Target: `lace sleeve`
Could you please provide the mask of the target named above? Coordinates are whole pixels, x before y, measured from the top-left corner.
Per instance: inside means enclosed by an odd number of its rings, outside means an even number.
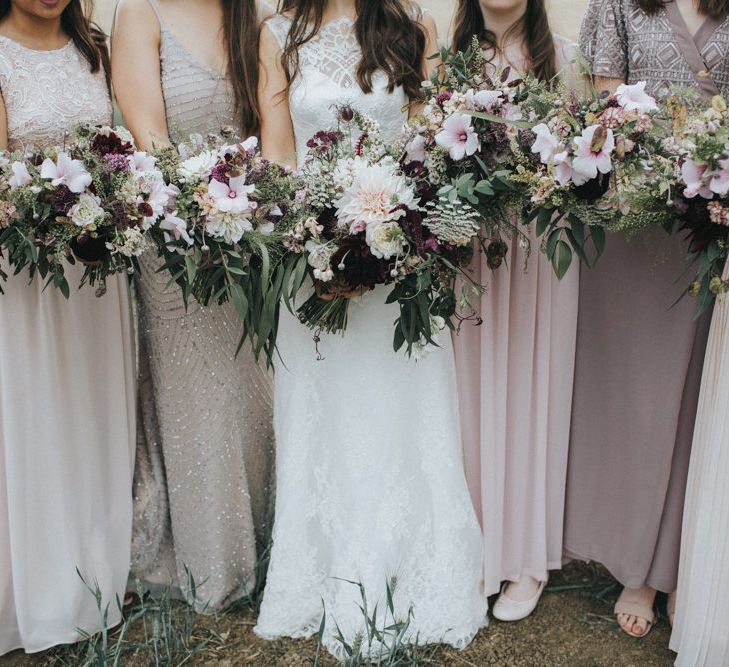
[[[594,75],[612,78],[626,79],[628,72],[628,57],[627,34],[623,4],[624,0],[590,0],[582,25],[580,36],[580,48]]]

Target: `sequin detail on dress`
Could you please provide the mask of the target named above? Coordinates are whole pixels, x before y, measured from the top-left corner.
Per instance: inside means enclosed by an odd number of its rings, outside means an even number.
[[[152,588],[170,583],[189,598],[185,567],[189,569],[196,582],[198,609],[213,612],[254,585],[253,572],[259,554],[267,544],[269,511],[271,506],[273,453],[271,377],[257,365],[247,347],[235,358],[242,324],[231,305],[203,307],[192,301],[186,311],[178,289],[167,286],[168,276],[155,272],[161,264],[158,259],[145,259],[136,283],[139,301],[140,355],[140,409],[143,426],[139,433],[135,487],[134,574]],[[184,48],[162,20],[160,52],[162,85],[170,135],[175,139],[237,125],[233,92],[226,78],[210,70]]]

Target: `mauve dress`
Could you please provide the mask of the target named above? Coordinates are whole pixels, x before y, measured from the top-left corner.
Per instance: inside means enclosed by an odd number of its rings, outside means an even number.
[[[188,569],[197,584],[197,609],[213,613],[255,584],[254,571],[259,556],[268,541],[273,467],[272,380],[256,363],[247,345],[235,357],[242,326],[231,304],[204,308],[192,300],[187,311],[177,286],[167,287],[168,273],[156,273],[162,260],[144,257],[136,283],[139,310],[140,418],[134,491],[133,576],[151,591],[168,585],[192,601],[187,579]],[[155,1],[149,0],[160,21],[160,54],[162,86],[170,135],[173,140],[185,139],[193,132],[204,133],[238,125],[232,90],[226,76],[212,71],[183,47],[161,18]]]
[[[466,322],[454,337],[466,476],[471,496],[483,528],[484,555],[483,572],[486,595],[498,592],[502,581],[515,581],[526,575],[546,582],[549,570],[562,567],[562,531],[576,336],[580,267],[575,263],[564,278],[559,281],[530,224],[526,229],[532,250],[525,269],[525,251],[515,242],[509,241],[508,265],[492,272],[481,253],[476,253],[470,269],[475,279],[488,286],[476,309],[484,321],[480,328]],[[555,35],[558,65],[566,82],[575,84],[575,72],[568,66],[576,55],[573,43]]]
[[[657,229],[629,242],[617,235],[609,238],[605,254],[593,270],[583,272],[580,291],[576,366],[565,517],[565,557],[602,562],[625,587],[636,588],[646,585],[666,593],[676,589],[683,505],[694,424],[711,313],[697,319],[697,301],[687,297],[674,306],[692,275],[686,263],[686,241]],[[646,79],[649,93],[660,95],[672,84],[697,87],[704,95],[729,90],[729,21],[708,20],[694,38],[689,33],[677,6],[672,1],[653,15],[646,15],[633,0],[592,0],[583,24],[581,46],[596,75],[634,82]],[[696,76],[705,68],[712,77]]]

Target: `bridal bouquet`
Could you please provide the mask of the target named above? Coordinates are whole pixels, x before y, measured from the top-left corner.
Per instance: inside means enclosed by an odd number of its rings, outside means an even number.
[[[539,84],[529,77],[510,80],[511,70],[507,68],[495,80],[489,76],[480,45],[477,40],[466,53],[442,50],[443,68],[423,84],[424,106],[422,112],[410,122],[410,137],[407,147],[408,160],[427,169],[429,181],[437,187],[441,204],[463,212],[480,227],[480,239],[490,268],[498,268],[504,260],[507,246],[501,241],[500,232],[506,226],[510,232],[519,232],[504,213],[507,206],[518,200],[518,188],[510,178],[513,169],[512,144],[518,128],[528,128],[532,124],[524,119],[521,104]]]
[[[65,265],[80,260],[86,265],[82,283],[98,284],[97,295],[105,293],[105,281],[108,276],[123,271],[133,272],[137,258],[151,246],[149,231],[160,219],[171,195],[152,156],[136,150],[131,135],[122,128],[87,126],[78,129],[65,145],[40,151],[4,153],[0,157],[0,249],[16,274],[27,268],[32,278],[36,272],[68,297],[70,290],[65,274]]]
[[[589,240],[593,243],[596,259],[603,252],[605,240],[605,231],[617,224],[625,214],[626,190],[644,188],[653,177],[650,165],[653,154],[662,134],[657,118],[658,106],[655,99],[645,92],[645,82],[632,85],[620,85],[614,95],[583,99],[563,88],[534,90],[522,103],[524,113],[542,120],[529,129],[520,130],[512,143],[516,168],[510,179],[525,186],[529,217],[536,222],[536,234],[544,239],[544,249],[560,278],[565,274],[575,253],[586,264],[590,264],[586,249]]]
[[[255,136],[241,141],[231,131],[223,130],[220,134],[194,135],[180,145],[159,151],[156,155],[169,190],[175,193],[153,235],[160,254],[165,258],[164,266],[181,289],[185,300],[192,296],[201,304],[232,302],[243,323],[243,339],[251,337],[256,355],[264,349],[270,361],[274,348],[279,295],[283,278],[280,260],[284,252],[281,240],[295,192],[294,180],[289,170],[262,159]]]
[[[715,96],[708,107],[683,100],[675,94],[667,102],[673,121],[673,133],[664,142],[665,153],[674,156],[676,182],[668,210],[672,217],[672,226],[682,232],[688,232],[689,256],[697,263],[697,275],[689,293],[700,298],[700,311],[705,310],[717,295],[729,292],[729,281],[722,280],[723,270],[729,256],[729,112],[725,98]]]
[[[460,211],[442,207],[432,186],[424,176],[424,165],[403,148],[405,144],[385,146],[376,122],[346,107],[340,111],[340,124],[337,130],[317,133],[308,143],[309,153],[300,174],[303,186],[297,197],[298,220],[285,237],[284,242],[297,266],[289,272],[294,276],[293,289],[285,298],[291,304],[302,284],[302,271],[309,271],[316,290],[296,311],[302,323],[317,331],[342,332],[346,329],[349,297],[381,285],[393,286],[386,302],[399,304],[400,315],[395,324],[394,347],[396,351],[405,346],[409,354],[423,350],[427,345],[437,343],[437,334],[448,326],[455,311],[455,297],[452,282],[460,267],[470,258],[472,241],[478,229],[475,210]]]

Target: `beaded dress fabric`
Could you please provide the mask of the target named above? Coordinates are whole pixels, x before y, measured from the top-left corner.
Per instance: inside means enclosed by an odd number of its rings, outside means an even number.
[[[156,273],[162,260],[145,258],[137,282],[139,304],[141,424],[137,454],[133,574],[149,587],[171,585],[191,601],[188,571],[196,583],[196,608],[212,613],[255,585],[254,570],[260,552],[267,545],[273,462],[272,385],[270,376],[257,364],[246,345],[236,357],[242,326],[232,305],[202,307],[193,300],[186,309],[176,286],[169,286],[166,272]],[[170,137],[179,141],[190,135],[238,125],[233,92],[225,75],[211,70],[187,50],[165,23],[155,2],[149,1],[160,20],[160,53],[162,85]]]
[[[121,618],[115,599],[124,593],[128,575],[132,517],[131,496],[135,430],[134,345],[127,275],[109,277],[106,294],[99,299],[87,285],[77,290],[84,268],[79,264],[66,266],[66,276],[72,289],[68,299],[37,276],[29,283],[26,272],[9,278],[0,297],[0,655],[19,647],[31,653],[80,639],[80,630],[92,634],[103,628],[95,600],[78,575],[98,584],[103,605],[109,604],[108,627],[116,625]],[[6,109],[10,150],[62,146],[68,133],[80,124],[108,124],[113,116],[104,72],[91,73],[89,64],[71,42],[57,50],[35,51],[0,35],[0,88]]]

